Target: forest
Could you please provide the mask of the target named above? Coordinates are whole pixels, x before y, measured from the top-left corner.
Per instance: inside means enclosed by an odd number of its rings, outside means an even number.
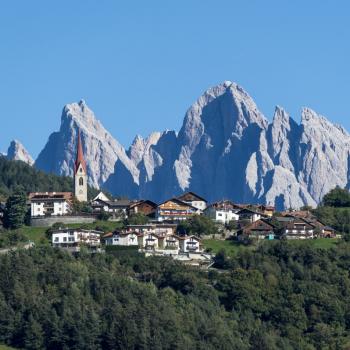
[[[71,192],[73,189],[73,181],[71,177],[59,176],[52,174],[48,174],[42,171],[36,169],[21,161],[15,161],[6,159],[5,157],[0,155],[0,201],[5,201],[8,196],[13,193],[14,190],[20,187],[26,192],[43,192],[54,191]],[[88,187],[89,197],[90,198],[97,194],[98,190]]]
[[[343,234],[343,238],[326,249],[317,247],[311,241],[298,243],[285,241],[263,242],[252,249],[248,247],[229,255],[223,249],[216,254],[214,268],[207,271],[187,266],[168,258],[147,257],[132,251],[111,250],[104,254],[90,254],[83,251],[78,257],[46,245],[39,245],[28,250],[19,250],[0,255],[0,343],[19,349],[190,349],[260,349],[264,350],[285,349],[350,349],[350,195],[348,190],[337,188],[326,195],[317,209],[307,208],[325,224],[330,225]],[[71,179],[42,173],[21,162],[9,161],[0,156],[0,197],[15,199],[19,184],[24,192],[48,190],[65,191],[71,190]],[[19,230],[8,230],[1,234],[0,246],[10,246],[26,241],[27,237]],[[212,223],[200,221],[194,217],[191,221],[179,226],[180,231],[204,230],[213,231]]]
[[[214,260],[218,270],[203,271],[182,265],[166,258],[147,258],[137,254],[123,254],[117,251],[107,254],[88,254],[83,252],[78,258],[62,251],[43,246],[25,251],[18,251],[0,256],[0,342],[17,348],[34,349],[267,349],[346,349],[350,347],[350,244],[344,241],[330,249],[316,249],[307,243],[299,245],[276,240],[273,244],[262,244],[254,251],[246,250],[228,258],[223,252],[219,252]]]

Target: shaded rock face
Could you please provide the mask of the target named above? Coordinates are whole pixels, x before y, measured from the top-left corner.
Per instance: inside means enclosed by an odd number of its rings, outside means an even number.
[[[278,209],[295,208],[305,205],[315,206],[329,190],[337,186],[346,187],[349,183],[350,137],[346,131],[310,109],[303,109],[301,123],[297,123],[280,107],[276,107],[273,121],[269,124],[252,99],[238,84],[227,81],[208,90],[188,109],[180,132],[168,131],[161,133],[155,132],[145,139],[138,135],[127,151],[106,131],[84,102],[68,105],[64,108],[60,131],[52,134],[36,162],[36,166],[48,171],[71,176],[75,153],[76,129],[81,129],[90,182],[94,186],[102,186],[117,195],[135,198],[147,198],[159,202],[188,190],[196,192],[210,201],[226,198],[239,202],[252,202],[276,205]]]
[[[84,101],[78,103],[73,103],[65,106],[62,113],[60,131],[52,133],[46,145],[39,155],[35,163],[36,167],[45,171],[61,175],[73,176],[73,166],[76,155],[76,143],[78,130],[80,129],[83,146],[84,156],[86,161],[89,180],[90,184],[95,187],[99,187],[103,185],[108,178],[114,171],[115,165],[117,161],[125,167],[134,181],[138,181],[139,171],[135,165],[127,155],[124,149],[110,134],[96,118]]]
[[[34,161],[30,154],[20,142],[16,140],[13,140],[10,144],[9,148],[8,148],[6,157],[10,160],[20,160],[30,165],[34,165]]]

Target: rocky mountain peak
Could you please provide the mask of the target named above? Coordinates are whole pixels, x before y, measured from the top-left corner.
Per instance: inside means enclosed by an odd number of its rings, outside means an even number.
[[[142,136],[138,135],[135,138],[127,153],[131,160],[137,165],[141,160],[145,158],[150,151],[151,146],[156,145],[159,140],[161,136],[161,132],[152,132],[147,138],[143,139]]]
[[[275,108],[273,119],[273,124],[285,124],[289,123],[290,116],[285,110],[283,107],[277,105]]]
[[[71,176],[75,154],[77,129],[80,128],[90,183],[97,187],[103,186],[115,195],[146,198],[159,202],[187,190],[198,192],[210,201],[226,197],[238,202],[262,202],[277,206],[279,210],[290,207],[297,208],[303,205],[316,205],[328,191],[336,186],[346,187],[350,182],[350,136],[343,128],[332,123],[309,108],[303,108],[300,125],[282,107],[277,106],[270,124],[259,110],[254,101],[242,87],[231,81],[224,82],[206,90],[187,111],[180,131],[155,132],[144,138],[138,134],[127,151],[111,136],[84,101],[69,104],[64,107],[60,130],[51,135],[47,144],[36,161],[36,165],[46,171]]]
[[[37,167],[43,170],[69,176],[73,176],[73,167],[76,149],[77,132],[78,128],[81,132],[84,154],[87,164],[89,180],[90,184],[98,188],[102,185],[115,170],[115,165],[118,160],[130,173],[135,182],[138,182],[138,178],[139,172],[134,163],[130,160],[122,146],[116,141],[95,116],[93,112],[88,106],[84,100],[77,103],[67,104],[63,109],[61,120],[61,126],[59,131],[52,134],[43,150],[39,155],[35,163]]]
[[[29,153],[22,144],[22,143],[17,140],[12,140],[14,141],[11,141],[10,145],[7,151],[7,155],[6,157],[10,160],[20,160],[30,165],[33,165],[34,161],[33,159]]]

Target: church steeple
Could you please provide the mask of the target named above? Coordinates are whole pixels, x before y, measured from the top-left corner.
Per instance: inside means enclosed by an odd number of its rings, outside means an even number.
[[[76,173],[79,168],[80,163],[81,164],[86,174],[86,163],[84,157],[82,145],[81,139],[80,128],[78,131],[77,151],[75,166],[74,172]]]
[[[82,144],[81,139],[80,128],[78,131],[77,149],[77,153],[75,162],[74,167],[74,180],[75,186],[74,190],[75,196],[79,202],[87,202],[87,170],[86,163],[84,157]]]

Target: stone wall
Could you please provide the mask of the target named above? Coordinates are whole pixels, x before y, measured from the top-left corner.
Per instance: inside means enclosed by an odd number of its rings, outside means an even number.
[[[96,217],[92,216],[55,216],[53,217],[49,217],[31,218],[31,226],[38,227],[50,227],[54,224],[58,222],[66,224],[72,224],[79,223],[83,224],[88,223],[92,223],[96,221]]]

